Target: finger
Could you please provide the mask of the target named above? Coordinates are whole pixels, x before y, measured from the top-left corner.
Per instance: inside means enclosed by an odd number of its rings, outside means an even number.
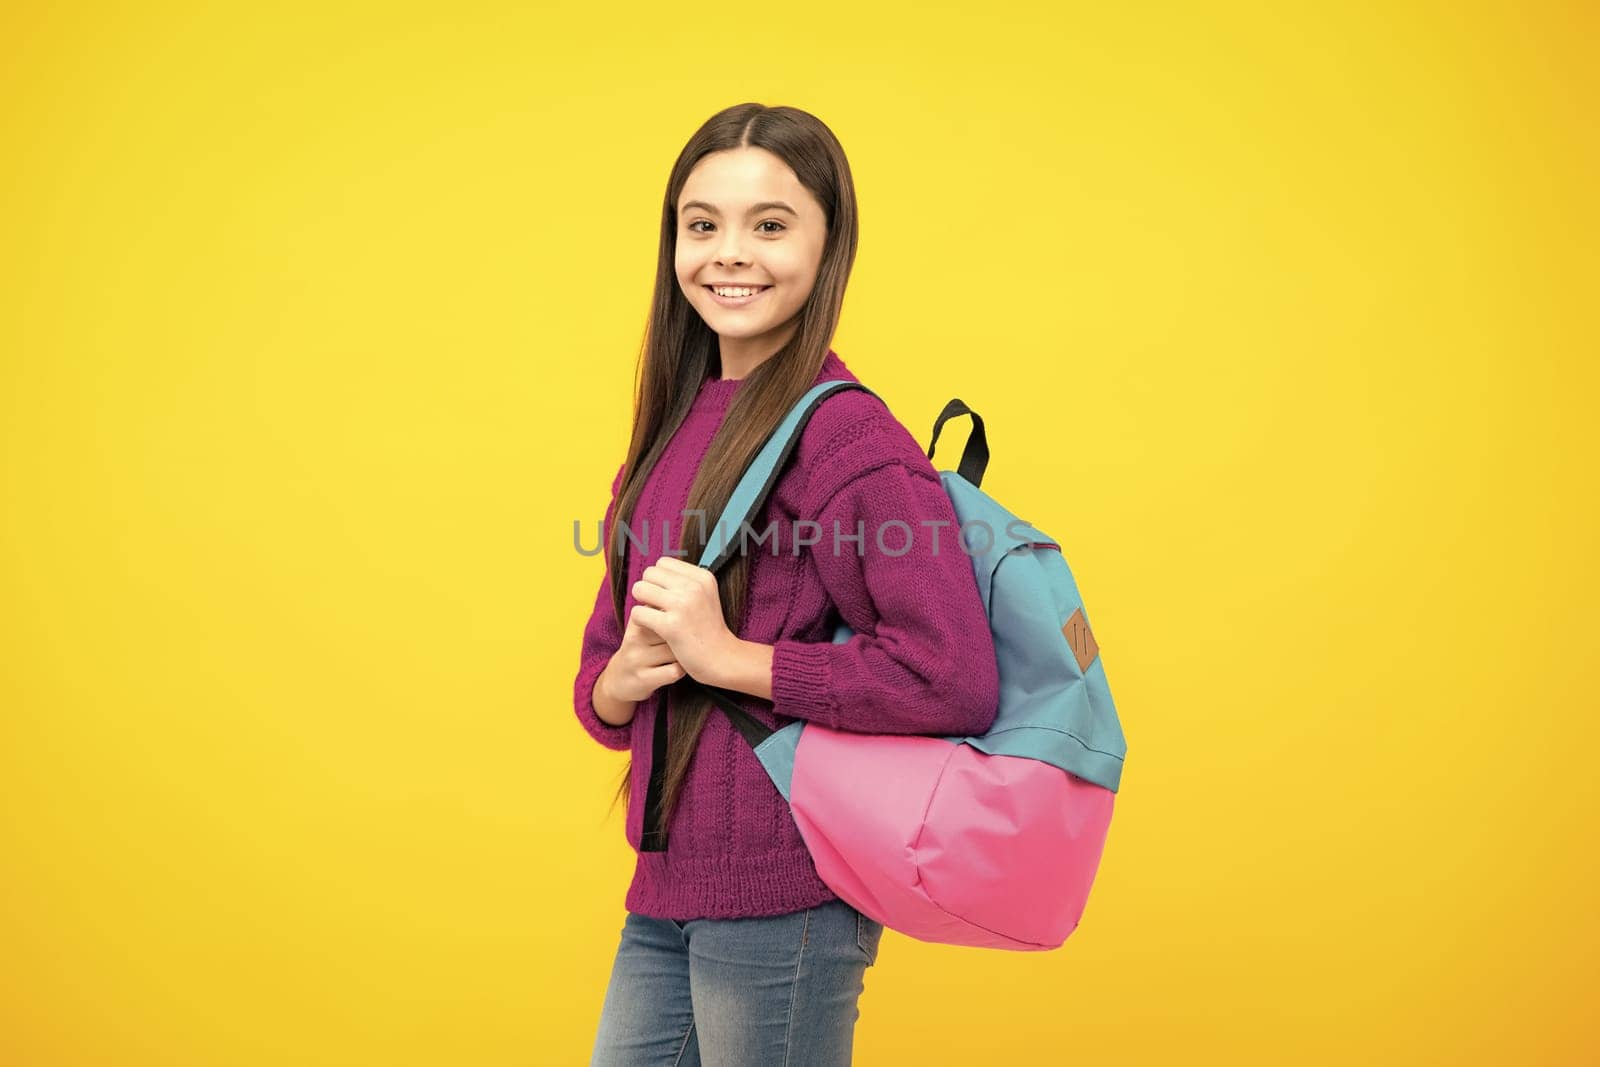
[[[665,556],[657,561],[665,572],[674,578],[691,580],[697,583],[715,582],[715,577],[709,569],[696,563],[691,563],[681,558]]]
[[[681,679],[686,673],[680,665],[675,662],[671,664],[652,668],[641,673],[658,688]]]
[[[716,582],[715,576],[709,568],[696,564],[691,564],[684,561],[678,561],[682,566],[674,570],[673,577],[680,582],[685,583],[695,588],[715,588]]]
[[[650,606],[642,604],[636,604],[631,612],[631,617],[636,616],[641,624],[659,635],[671,628],[666,624],[670,621],[666,613]]]
[[[641,579],[633,584],[630,588],[636,601],[654,607],[663,608],[668,606],[669,590],[658,584]]]
[[[663,561],[647,566],[641,574],[641,581],[647,581],[663,589],[676,589],[682,587],[690,576],[683,569],[662,565],[664,561],[671,557],[663,557]],[[681,561],[675,561],[686,567]]]
[[[658,581],[665,580],[670,580],[682,574],[685,568],[691,566],[677,557],[663,555],[644,568],[642,574]]]
[[[664,639],[653,629],[647,626],[633,614],[631,608],[626,618],[624,639],[646,647],[665,643]]]

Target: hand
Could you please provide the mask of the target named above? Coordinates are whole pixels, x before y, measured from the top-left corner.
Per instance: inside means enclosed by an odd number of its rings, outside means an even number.
[[[710,570],[673,556],[663,556],[644,570],[631,589],[637,603],[630,614],[630,621],[635,617],[667,643],[676,661],[689,675],[706,684],[716,684],[717,671],[729,662],[738,639],[728,628],[722,610],[716,578]]]
[[[636,703],[646,698],[656,690],[683,677],[684,669],[674,658],[670,648],[662,638],[637,620],[631,611],[621,641],[601,676],[608,694],[617,701]]]

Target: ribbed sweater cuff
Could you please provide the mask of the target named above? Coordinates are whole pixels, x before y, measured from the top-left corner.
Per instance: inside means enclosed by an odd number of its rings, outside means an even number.
[[[806,642],[790,639],[779,639],[774,645],[771,682],[774,714],[817,722],[829,728],[838,729],[838,715],[832,699],[832,684],[829,655],[833,645],[828,642]]]
[[[632,722],[619,726],[613,726],[600,719],[593,704],[593,687],[606,665],[606,660],[602,658],[580,670],[576,678],[574,700],[578,719],[588,733],[605,748],[619,751],[631,749],[632,741]]]

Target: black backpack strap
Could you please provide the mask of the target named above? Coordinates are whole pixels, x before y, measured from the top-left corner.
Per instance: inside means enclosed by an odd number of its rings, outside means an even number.
[[[933,458],[940,431],[947,420],[964,414],[972,417],[972,427],[956,473],[975,487],[979,487],[989,458],[989,452],[982,418],[959,399],[952,399],[947,403],[935,422],[927,452],[929,460]]]

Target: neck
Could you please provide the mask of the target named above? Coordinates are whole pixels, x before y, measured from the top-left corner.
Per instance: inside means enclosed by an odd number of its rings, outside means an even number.
[[[722,380],[742,379],[773,356],[794,334],[796,324],[791,323],[788,329],[775,340],[769,335],[753,338],[737,338],[719,337],[719,356]]]

